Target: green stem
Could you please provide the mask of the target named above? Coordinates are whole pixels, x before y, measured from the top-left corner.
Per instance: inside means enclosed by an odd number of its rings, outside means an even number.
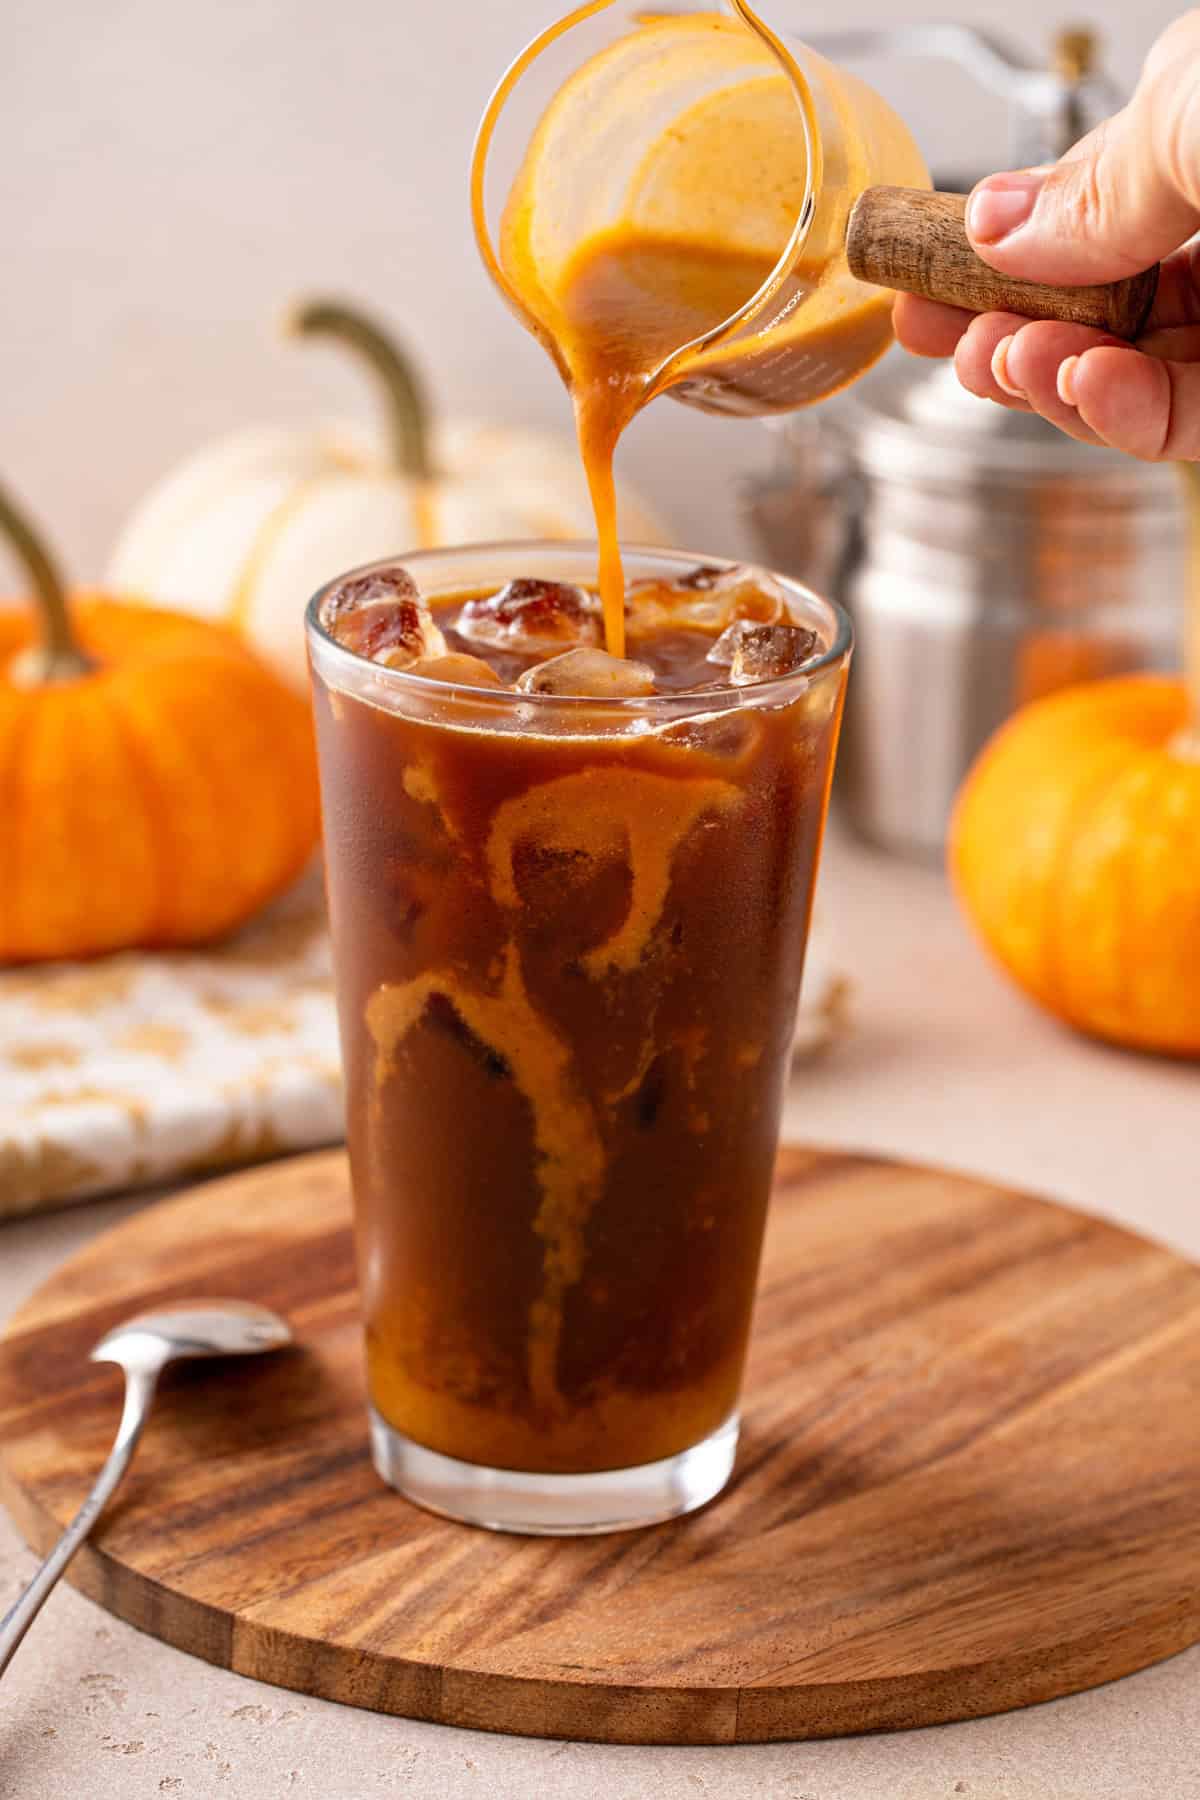
[[[9,669],[10,678],[23,685],[76,679],[91,672],[96,664],[80,648],[70,620],[65,588],[56,563],[42,538],[9,495],[0,487],[0,539],[6,540],[27,572],[35,597],[41,621],[41,641],[16,659]]]
[[[335,339],[349,346],[375,373],[385,400],[392,456],[398,471],[416,480],[429,480],[433,474],[429,444],[429,416],[424,394],[411,362],[380,327],[354,308],[340,302],[321,299],[300,303],[289,316],[285,328],[294,335]]]

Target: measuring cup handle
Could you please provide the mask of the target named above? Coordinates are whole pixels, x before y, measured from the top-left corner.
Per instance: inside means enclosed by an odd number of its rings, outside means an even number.
[[[919,295],[977,313],[999,310],[1090,326],[1128,340],[1138,337],[1154,301],[1159,272],[1157,265],[1119,282],[1082,286],[1055,286],[1007,277],[983,262],[973,251],[964,229],[966,195],[877,185],[862,192],[848,219],[846,238],[847,263],[853,275],[866,282]]]

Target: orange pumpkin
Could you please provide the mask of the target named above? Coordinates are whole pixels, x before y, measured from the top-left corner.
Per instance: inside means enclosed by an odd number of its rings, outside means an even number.
[[[0,962],[86,956],[132,946],[182,946],[210,939],[239,925],[294,878],[311,855],[318,833],[318,793],[309,710],[233,634],[195,619],[90,594],[68,605],[52,559],[28,523],[0,493],[0,528],[28,570],[41,615],[40,639],[28,611],[0,611]]]
[[[950,865],[959,896],[986,946],[1027,993],[1054,1014],[1084,1031],[1127,1045],[1184,1056],[1200,1056],[1200,746],[1188,733],[1189,704],[1182,680],[1136,674],[1058,692],[1014,716],[985,749],[963,787],[951,828]]]

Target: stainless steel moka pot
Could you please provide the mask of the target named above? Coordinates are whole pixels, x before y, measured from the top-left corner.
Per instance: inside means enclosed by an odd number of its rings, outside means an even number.
[[[854,617],[858,646],[843,730],[839,786],[842,809],[862,835],[906,855],[940,856],[954,796],[981,745],[1016,707],[1075,680],[1178,662],[1187,539],[1183,492],[1176,471],[1077,443],[1035,416],[1006,411],[963,392],[948,365],[923,363],[894,350],[877,370],[826,406],[773,422],[776,467],[748,490],[749,509],[767,562],[793,571],[839,599]],[[1050,68],[1033,68],[991,37],[966,27],[917,26],[893,31],[845,33],[817,45],[839,59],[879,51],[949,55],[1011,101],[1013,166],[1052,159],[1121,103],[1114,87],[1096,70],[1093,39],[1085,32],[1060,33]],[[978,172],[963,171],[938,184],[967,187]]]

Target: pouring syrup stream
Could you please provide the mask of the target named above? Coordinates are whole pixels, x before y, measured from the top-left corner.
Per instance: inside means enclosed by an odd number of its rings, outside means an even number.
[[[803,73],[781,42],[744,0],[728,0],[736,17],[769,51],[790,84],[800,122],[805,153],[804,196],[785,244],[774,261],[717,243],[698,245],[645,231],[625,221],[582,241],[552,284],[548,286],[534,241],[534,191],[539,153],[556,100],[535,132],[504,209],[498,250],[493,246],[486,218],[484,192],[487,161],[499,115],[528,67],[567,31],[605,10],[615,0],[590,0],[544,31],[519,55],[499,83],[483,115],[472,160],[471,201],[476,238],[485,265],[517,315],[548,350],[571,394],[579,444],[595,517],[599,549],[598,576],[608,652],[621,657],[625,651],[624,578],[620,554],[613,464],[617,444],[628,425],[650,399],[687,377],[697,358],[756,319],[797,269],[820,184],[821,152],[812,99]],[[737,30],[734,21],[714,13],[714,25]],[[727,147],[736,156],[746,133],[741,130]],[[799,292],[810,291],[821,273],[814,269]]]

